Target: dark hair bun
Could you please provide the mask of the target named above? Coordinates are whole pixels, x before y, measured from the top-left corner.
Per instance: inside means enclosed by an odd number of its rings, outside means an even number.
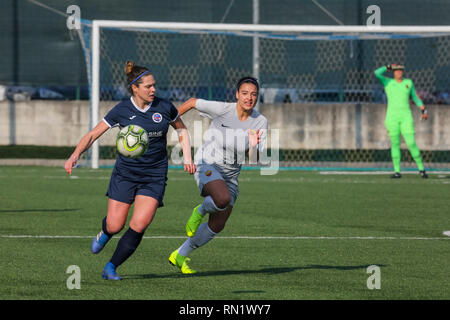
[[[135,64],[133,61],[126,61],[125,66],[125,72],[127,75],[131,73]]]

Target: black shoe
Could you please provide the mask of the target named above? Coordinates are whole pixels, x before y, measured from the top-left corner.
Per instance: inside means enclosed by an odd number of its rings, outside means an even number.
[[[419,174],[423,177],[421,178],[427,179],[428,177],[428,176],[425,171],[426,170],[422,170],[418,172],[420,173]]]
[[[389,178],[396,179],[401,178],[401,174],[397,172],[396,172]]]

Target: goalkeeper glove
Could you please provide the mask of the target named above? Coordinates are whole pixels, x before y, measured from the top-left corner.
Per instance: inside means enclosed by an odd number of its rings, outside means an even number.
[[[388,72],[389,70],[389,73],[392,69],[392,65],[391,64],[387,64],[386,67]]]
[[[427,110],[423,105],[421,108],[421,120],[427,120],[428,118],[428,114]]]

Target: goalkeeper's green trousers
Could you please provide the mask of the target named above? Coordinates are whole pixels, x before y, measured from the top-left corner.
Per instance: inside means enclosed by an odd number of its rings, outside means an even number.
[[[412,157],[417,165],[419,170],[424,170],[421,156],[420,151],[415,142],[414,133],[402,133],[403,137],[407,145]],[[395,135],[390,135],[391,145],[391,155],[395,172],[400,172],[401,153],[400,148],[401,140],[400,133]]]

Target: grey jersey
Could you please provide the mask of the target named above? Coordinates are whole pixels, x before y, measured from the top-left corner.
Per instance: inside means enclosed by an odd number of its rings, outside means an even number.
[[[240,121],[237,114],[236,103],[209,101],[201,99],[197,99],[196,108],[202,115],[212,119],[209,129],[204,133],[204,143],[197,151],[194,158],[195,164],[200,164],[204,163],[216,165],[227,171],[239,171],[243,163],[245,163],[245,155],[249,148],[248,130],[252,129],[256,131],[262,129],[262,134],[258,148],[260,152],[263,150],[266,140],[268,124],[267,119],[254,109],[251,115],[246,121]]]

